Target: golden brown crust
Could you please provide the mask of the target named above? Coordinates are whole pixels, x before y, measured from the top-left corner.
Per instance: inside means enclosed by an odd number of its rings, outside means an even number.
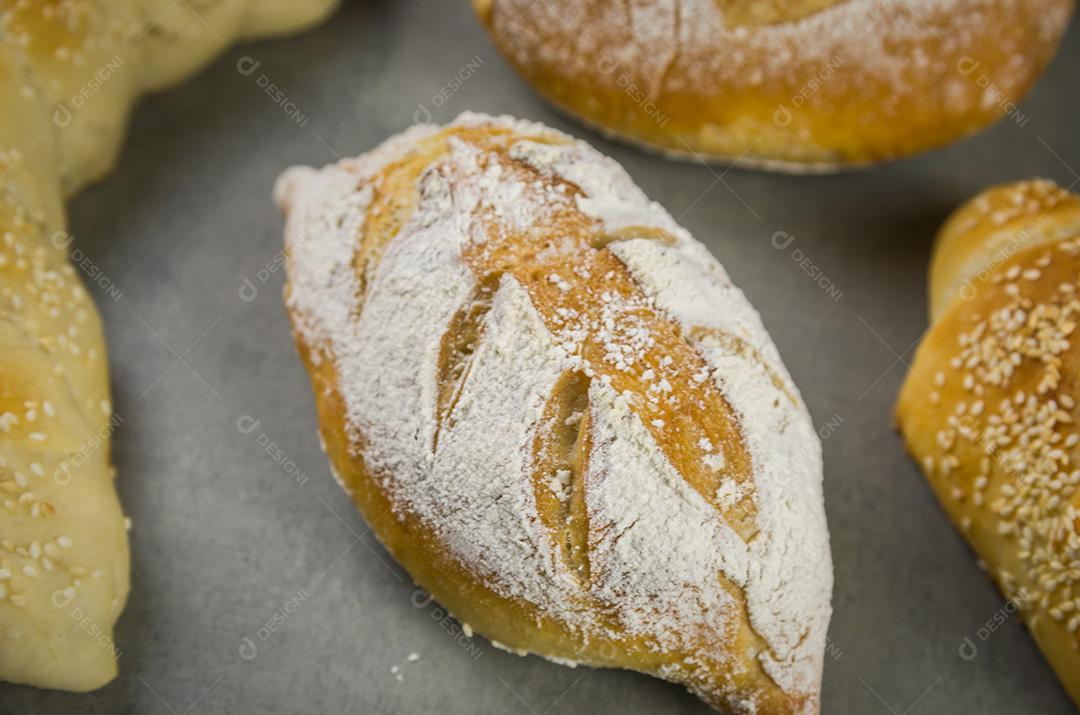
[[[899,158],[951,142],[1008,115],[1023,125],[1027,120],[1014,104],[1028,91],[1054,53],[1073,7],[1073,0],[943,0],[895,3],[864,0],[754,3],[710,0],[652,0],[636,3],[607,0],[531,3],[527,0],[474,0],[474,5],[501,51],[534,87],[561,108],[612,135],[680,157],[731,160],[750,166],[788,171],[820,171]]]
[[[1080,230],[1074,216],[1077,198],[1043,182],[1027,182],[993,189],[960,210],[943,229],[933,268],[938,317],[920,346],[900,396],[896,415],[906,442],[950,516],[985,563],[992,577],[1018,608],[1032,634],[1073,699],[1080,703],[1080,437],[1077,432],[1080,349],[1074,333],[1080,310]],[[1030,242],[1016,237],[1022,231],[1030,232]],[[1064,223],[1052,226],[1059,210]]]
[[[1080,228],[1080,197],[1047,180],[1033,180],[1002,185],[988,189],[956,210],[941,228],[935,243],[930,272],[930,306],[931,320],[936,320],[957,297],[966,301],[973,296],[978,285],[988,279],[1001,265],[1023,250],[1053,243],[1075,234]]]
[[[682,683],[713,706],[743,713],[752,700],[759,715],[817,712],[816,682],[807,693],[791,694],[781,689],[754,655],[771,649],[751,624],[744,591],[719,573],[715,576],[736,606],[725,621],[722,638],[705,626],[687,634],[683,648],[661,647],[653,636],[632,634],[583,587],[580,603],[606,624],[601,630],[578,628],[523,600],[499,592],[488,577],[460,559],[430,523],[393,494],[394,476],[372,474],[366,461],[366,438],[346,413],[344,380],[331,343],[314,338],[295,304],[298,268],[291,253],[286,295],[298,350],[312,379],[323,442],[334,471],[382,543],[422,588],[478,633],[513,650],[595,666],[628,668]],[[672,240],[664,231],[654,228],[610,234],[576,208],[573,199],[545,217],[541,235],[507,234],[496,218],[486,225],[487,239],[463,250],[462,261],[475,272],[475,289],[451,319],[439,345],[436,443],[441,433],[452,428],[457,404],[501,274],[511,275],[526,289],[539,315],[549,322],[567,310],[586,315],[602,303],[601,295],[639,290],[606,246],[622,234]],[[645,393],[629,374],[604,373],[604,360],[594,356],[590,378],[573,369],[557,379],[532,440],[532,471],[526,475],[534,495],[538,519],[548,528],[557,553],[574,577],[587,584],[590,579],[588,512],[585,507],[585,474],[594,433],[587,393],[589,379],[608,377],[619,393]],[[553,175],[540,174],[510,154],[511,145],[523,140],[541,143],[564,142],[551,134],[510,134],[498,124],[457,124],[416,140],[372,176],[360,177],[354,190],[374,196],[364,215],[351,262],[364,291],[370,290],[384,252],[417,210],[421,175],[441,171],[453,183],[453,171],[441,162],[455,143],[479,148],[478,172],[489,162],[499,162],[501,179],[512,186],[518,173],[545,192],[553,188],[572,199],[579,188]],[[718,487],[697,465],[703,435],[723,449],[733,477],[749,480],[749,462],[732,410],[711,387],[682,385],[682,378],[695,370],[665,372],[675,393],[686,397],[681,413],[650,414],[653,438],[686,480],[712,504]],[[704,336],[684,334],[661,315],[643,305],[638,314],[657,343],[643,353],[652,370],[664,370],[672,362],[684,368],[702,360],[691,345]],[[745,539],[752,539],[755,508],[753,483],[749,481],[742,500],[715,507]],[[549,483],[552,474],[565,473],[566,499],[555,498]],[[597,262],[588,279],[578,278],[570,267],[582,268]],[[778,375],[771,376],[794,403],[797,398]],[[584,353],[601,348],[584,337]],[[752,358],[754,350],[742,342],[736,348]],[[550,248],[551,236],[561,238],[559,250]],[[562,286],[548,278],[554,273],[566,278]]]
[[[716,0],[717,4],[722,10],[725,16],[732,26],[761,25],[790,22],[837,4],[844,0]]]

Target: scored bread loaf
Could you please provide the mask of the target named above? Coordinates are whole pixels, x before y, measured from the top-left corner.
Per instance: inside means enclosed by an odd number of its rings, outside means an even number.
[[[513,651],[538,653],[557,662],[628,668],[683,684],[710,704],[740,714],[817,713],[833,576],[823,504],[820,444],[805,407],[758,316],[713,257],[657,204],[649,201],[618,164],[579,141],[538,124],[466,113],[445,127],[417,126],[360,157],[317,170],[295,167],[282,175],[274,193],[286,216],[287,302],[297,346],[314,384],[322,439],[334,472],[387,549],[425,589],[472,629]]]
[[[930,284],[932,325],[919,348],[899,398],[897,420],[906,442],[948,514],[958,526],[1007,598],[1011,600],[1072,698],[1080,705],[1080,432],[1075,424],[1080,415],[1080,352],[1075,334],[1080,308],[1080,197],[1046,181],[1028,181],[992,188],[961,207],[943,227],[934,249]]]
[[[122,417],[112,415],[104,341],[97,312],[67,254],[69,242],[62,207],[63,197],[107,172],[115,159],[130,105],[140,93],[177,81],[208,61],[233,38],[299,27],[317,19],[332,5],[332,0],[296,4],[279,0],[214,0],[195,4],[170,0],[0,0],[0,96],[4,109],[0,125],[0,680],[82,692],[99,687],[115,677],[120,650],[113,641],[113,625],[124,606],[129,586],[129,555],[123,515],[114,490],[108,443]],[[91,263],[89,278],[104,280]]]

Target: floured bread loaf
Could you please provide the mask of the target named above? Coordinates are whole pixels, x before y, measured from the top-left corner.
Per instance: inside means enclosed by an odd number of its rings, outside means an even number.
[[[711,158],[756,167],[795,172],[831,170],[898,158],[951,142],[1006,116],[1023,126],[1029,120],[1016,106],[1054,55],[1074,8],[1074,0],[573,0],[471,0],[495,44],[526,80],[551,101],[607,134],[687,159]]]
[[[123,515],[114,489],[109,447],[112,433],[123,417],[112,414],[104,341],[97,312],[68,256],[69,241],[62,209],[63,197],[104,174],[114,162],[131,104],[143,92],[177,81],[209,61],[233,38],[300,27],[323,16],[334,0],[294,3],[277,0],[210,0],[194,3],[171,0],[0,0],[0,236],[0,680],[77,691],[99,688],[115,676],[120,649],[112,639],[113,625],[123,609],[129,587],[129,555]],[[82,263],[88,276],[115,289],[93,264]]]
[[[737,713],[816,713],[833,578],[822,499],[820,445],[801,400],[758,316],[716,261],[658,205],[649,201],[617,164],[586,145],[538,124],[465,114],[447,127],[417,126],[360,158],[317,170],[295,167],[281,176],[275,194],[287,216],[287,303],[299,351],[312,376],[324,442],[335,473],[387,548],[425,589],[476,631],[517,652],[534,652],[560,662],[634,669],[685,685],[710,704]]]

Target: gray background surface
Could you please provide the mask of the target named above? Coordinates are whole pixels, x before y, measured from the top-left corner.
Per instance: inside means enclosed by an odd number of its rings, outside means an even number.
[[[280,258],[282,224],[269,196],[276,173],[292,163],[320,164],[363,151],[411,123],[420,105],[441,122],[468,108],[541,120],[585,138],[623,163],[639,184],[709,246],[762,314],[825,437],[825,488],[836,574],[831,653],[825,667],[823,712],[889,715],[945,713],[1071,713],[1072,707],[1025,631],[1012,619],[984,641],[974,661],[960,659],[957,648],[1004,604],[940,509],[891,427],[891,408],[913,348],[925,327],[925,274],[931,237],[949,209],[991,183],[1040,175],[1073,185],[1080,162],[1080,28],[1074,25],[1058,58],[1021,110],[1029,119],[1024,126],[1009,120],[950,148],[867,172],[828,177],[791,177],[670,162],[606,141],[569,122],[540,101],[497,54],[464,2],[350,2],[326,24],[303,36],[242,46],[178,89],[143,102],[134,115],[128,144],[114,176],[76,198],[69,214],[78,245],[124,295],[115,301],[96,289],[108,332],[116,409],[124,420],[114,444],[122,502],[134,521],[132,597],[115,636],[123,653],[118,680],[91,695],[73,695],[0,684],[1,713],[535,713],[707,712],[680,687],[626,672],[562,668],[535,657],[520,658],[449,634],[435,604],[418,605],[409,578],[391,562],[332,479],[318,445],[308,379],[294,353],[280,296],[282,271],[271,270]],[[279,86],[307,121],[292,119],[257,84],[262,73]],[[442,107],[433,97],[470,61],[476,72]],[[834,287],[832,296],[799,266],[804,255]],[[285,465],[259,445],[263,433],[280,447]],[[243,56],[262,62],[252,76],[236,71]],[[254,301],[239,296],[245,277],[259,289]],[[770,239],[778,230],[795,237],[782,251]],[[260,421],[249,435],[237,429],[243,415]],[[245,637],[258,648],[253,660],[241,656]]]

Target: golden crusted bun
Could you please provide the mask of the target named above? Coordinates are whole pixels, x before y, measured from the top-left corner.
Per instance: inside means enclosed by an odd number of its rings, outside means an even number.
[[[985,281],[1006,261],[1023,250],[1053,243],[1080,233],[1080,196],[1062,189],[1050,181],[1038,180],[1004,185],[988,189],[956,210],[941,228],[936,241],[930,271],[930,320],[935,322],[956,299],[971,300],[979,284]]]
[[[288,3],[277,0],[225,0],[198,3],[198,15],[190,4],[168,0],[39,0],[0,0],[0,99],[4,108],[0,126],[0,653],[0,680],[77,691],[93,690],[115,677],[119,652],[111,636],[129,590],[129,554],[123,514],[115,492],[109,450],[111,434],[122,418],[112,415],[104,341],[98,315],[69,258],[62,204],[63,196],[102,174],[112,165],[131,103],[141,91],[176,81],[212,58],[230,38],[307,23],[326,11],[331,2]],[[80,262],[89,277],[115,296],[120,293],[91,263]]]
[[[822,171],[898,158],[951,142],[1007,115],[1026,123],[1016,106],[1052,56],[1072,12],[1073,0],[641,0],[632,3],[617,0],[472,0],[499,49],[544,96],[602,132],[676,156],[730,160],[743,165],[787,171]]]
[[[387,548],[419,584],[476,631],[514,651],[537,653],[560,662],[634,669],[685,685],[715,707],[742,714],[817,713],[832,577],[822,497],[820,446],[811,421],[758,316],[709,253],[634,185],[622,168],[587,145],[541,125],[465,114],[447,127],[418,126],[362,157],[322,169],[293,168],[280,178],[276,196],[287,216],[287,302],[298,348],[312,378],[324,445],[335,473]]]
[[[1080,310],[1080,198],[1046,181],[1031,181],[991,189],[958,210],[941,231],[931,270],[932,326],[919,349],[898,401],[897,418],[910,452],[917,459],[950,517],[960,528],[1007,597],[1012,600],[1045,655],[1074,700],[1080,705],[1080,430],[1076,425],[1080,414],[1080,351],[1075,336]]]

